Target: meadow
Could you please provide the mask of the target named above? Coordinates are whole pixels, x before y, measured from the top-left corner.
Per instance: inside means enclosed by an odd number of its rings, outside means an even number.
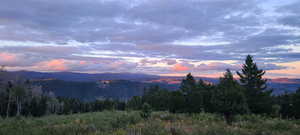
[[[166,112],[153,112],[149,118],[145,119],[140,116],[140,112],[136,111],[104,111],[100,112],[65,115],[54,115],[37,118],[31,117],[14,117],[6,119],[1,119],[0,124],[0,135],[300,135],[300,120],[283,120],[285,119],[267,117],[256,115],[238,115],[234,117],[234,121],[230,124],[227,124],[221,115],[205,113],[189,114],[174,114]]]

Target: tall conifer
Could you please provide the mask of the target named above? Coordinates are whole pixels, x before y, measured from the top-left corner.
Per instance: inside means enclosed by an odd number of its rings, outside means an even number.
[[[267,73],[263,70],[258,68],[256,64],[255,62],[254,64],[253,58],[250,54],[246,57],[245,64],[244,63],[243,66],[242,71],[237,73],[240,78],[240,82],[242,86],[246,89],[247,102],[252,113],[270,113],[272,110],[272,105],[270,101],[272,91],[267,89],[267,84],[266,86],[267,80],[262,77]]]

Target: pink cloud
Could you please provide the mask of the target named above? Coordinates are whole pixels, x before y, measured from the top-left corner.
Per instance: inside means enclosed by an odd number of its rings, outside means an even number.
[[[53,60],[41,62],[38,65],[39,67],[44,69],[46,70],[61,71],[65,71],[69,69],[67,65],[68,62],[66,60],[62,59],[55,59]]]
[[[5,53],[0,53],[0,62],[12,62],[17,60],[17,56],[15,54],[7,53],[3,52]]]
[[[171,68],[175,71],[185,71],[189,70],[189,67],[181,65],[182,64],[175,64],[174,67]]]
[[[79,64],[82,65],[86,65],[88,63],[85,61],[79,61]]]

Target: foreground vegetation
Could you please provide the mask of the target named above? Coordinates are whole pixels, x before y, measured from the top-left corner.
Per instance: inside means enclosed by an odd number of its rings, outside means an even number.
[[[36,118],[30,118],[18,117],[1,120],[0,125],[0,134],[3,135],[79,135],[296,135],[300,134],[300,120],[285,120],[277,118],[272,118],[255,115],[238,115],[234,117],[234,122],[230,125],[226,124],[226,123],[221,115],[205,113],[189,114],[173,114],[166,112],[153,112],[149,118],[145,119],[141,117],[140,112],[134,111],[105,111],[101,112],[67,115],[55,115]]]

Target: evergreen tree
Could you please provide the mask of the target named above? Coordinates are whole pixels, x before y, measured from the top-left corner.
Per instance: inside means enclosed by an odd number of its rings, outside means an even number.
[[[182,80],[180,87],[180,89],[183,93],[185,95],[196,89],[196,82],[194,78],[191,74],[190,72],[189,74],[187,74],[186,78]]]
[[[185,104],[185,98],[183,94],[181,93],[183,92],[177,91],[174,91],[170,92],[170,98],[168,109],[169,107],[169,111],[173,113],[184,112]]]
[[[142,105],[142,109],[140,114],[142,118],[147,119],[150,117],[152,112],[151,105],[147,104],[149,103],[145,103]]]
[[[196,108],[194,103],[198,102],[193,100],[197,93],[193,92],[196,90],[196,81],[193,76],[192,77],[191,73],[190,73],[185,76],[187,77],[183,79],[180,86],[180,91],[184,97],[184,109],[182,109],[186,112],[190,112],[190,113],[195,111],[196,109],[194,108]]]
[[[131,98],[127,103],[127,107],[130,109],[137,110],[141,109],[142,105],[142,98],[139,96],[135,96]]]
[[[217,87],[213,96],[213,105],[215,106],[215,110],[220,113],[224,114],[225,118],[226,119],[229,124],[232,120],[232,116],[238,114],[243,114],[248,112],[248,107],[245,95],[244,94],[244,90],[242,86],[240,86],[238,82],[234,80],[233,76],[230,70],[228,69],[224,75],[224,77],[222,77],[221,76],[219,85]]]
[[[186,103],[185,108],[186,106],[186,111],[190,113],[198,113],[204,111],[203,101],[204,97],[204,95],[203,91],[200,91],[203,89],[196,89],[198,90],[194,90],[188,93],[186,97]]]
[[[213,106],[211,102],[212,98],[212,97],[214,94],[215,85],[205,83],[204,81],[200,79],[197,85],[197,90],[200,92],[201,96],[200,95],[201,99],[202,107],[203,111],[208,112],[213,112]]]
[[[293,98],[292,107],[293,105],[293,111],[294,109],[293,113],[295,118],[300,119],[300,88],[298,88],[298,89],[294,95]]]
[[[153,86],[148,89],[147,89],[145,94],[142,99],[144,104],[146,101],[150,106],[156,110],[161,110],[159,111],[166,110],[168,109],[169,99],[169,92],[167,90],[163,89],[162,89],[158,86]]]
[[[293,109],[294,111],[293,99],[294,93],[288,93],[286,92],[276,97],[274,97],[274,99],[276,103],[276,104],[280,105],[280,109],[279,114],[280,112],[281,117],[286,118],[292,117],[294,116],[294,112]]]
[[[271,95],[272,91],[271,90],[267,90],[266,79],[263,79],[263,75],[265,74],[265,70],[258,69],[258,68],[255,62],[254,64],[253,57],[249,55],[248,55],[245,61],[245,64],[243,64],[242,72],[237,72],[237,73],[240,78],[240,82],[242,86],[246,89],[247,102],[252,113],[270,113],[272,110]]]
[[[207,85],[201,78],[196,84],[195,88],[191,89],[187,94],[186,99],[187,97],[187,103],[186,108],[187,106],[187,111],[191,113],[198,113],[204,111],[208,111],[207,107],[210,100],[210,89],[209,85]]]

